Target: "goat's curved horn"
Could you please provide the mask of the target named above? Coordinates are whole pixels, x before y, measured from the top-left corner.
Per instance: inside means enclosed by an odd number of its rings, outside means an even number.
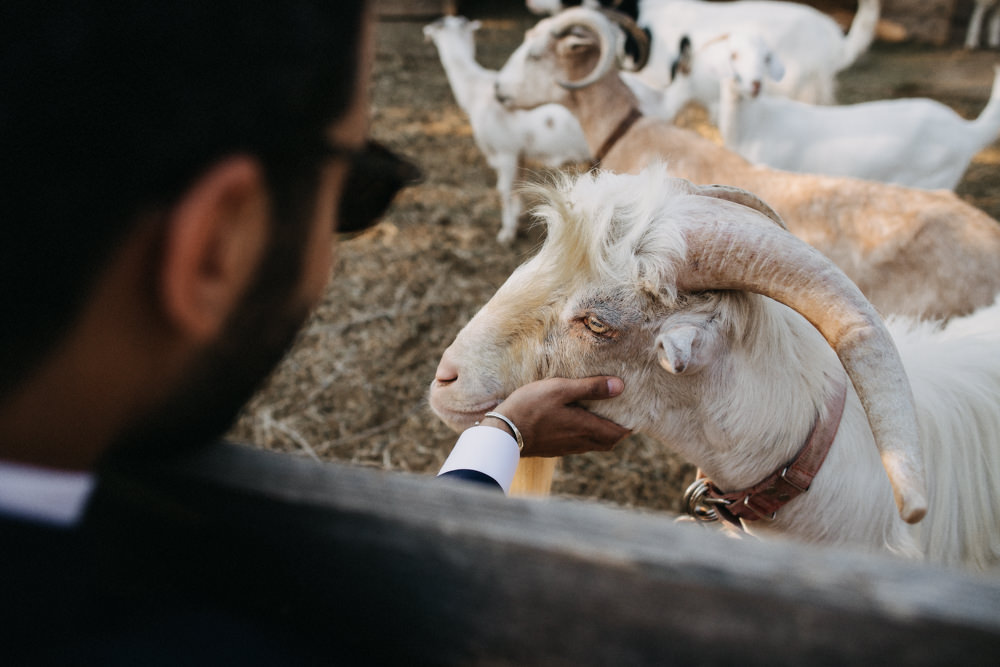
[[[783,229],[787,229],[787,225],[775,210],[757,195],[741,188],[725,185],[711,184],[713,185],[695,186],[698,194],[734,202],[754,209],[771,219]]]
[[[557,39],[564,37],[573,27],[580,27],[594,32],[597,36],[600,47],[600,56],[598,62],[592,71],[581,79],[574,81],[558,81],[559,85],[570,90],[580,89],[591,85],[602,77],[616,65],[617,52],[615,46],[618,36],[614,27],[597,12],[592,10],[581,8],[571,8],[563,11],[553,17],[550,32]]]
[[[880,316],[856,286],[830,260],[804,242],[759,216],[742,214],[722,215],[708,224],[689,225],[683,232],[688,246],[687,265],[678,277],[678,287],[686,290],[733,289],[758,293],[790,306],[814,325],[837,353],[863,405],[883,463],[894,490],[896,504],[903,519],[914,524],[925,515],[927,507],[922,453],[920,449],[915,406],[909,382],[894,344]]]
[[[632,69],[634,71],[642,70],[648,62],[650,51],[650,37],[648,33],[640,27],[632,17],[620,11],[613,9],[605,8],[600,11],[604,16],[611,20],[621,27],[635,41],[638,51],[635,57]]]

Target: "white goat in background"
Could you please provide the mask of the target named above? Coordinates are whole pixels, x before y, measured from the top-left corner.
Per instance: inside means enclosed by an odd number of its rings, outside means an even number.
[[[887,99],[840,106],[814,105],[762,93],[766,78],[780,79],[783,69],[780,58],[759,35],[733,32],[721,37],[711,49],[724,52],[725,58],[711,53],[709,67],[699,67],[699,54],[694,54],[691,71],[714,70],[720,99],[718,126],[725,145],[750,161],[789,171],[861,178],[927,189],[955,189],[973,157],[1000,136],[1000,65],[995,70],[992,95],[978,118],[968,121],[946,105],[928,98]]]
[[[697,0],[643,0],[639,6],[638,23],[653,32],[648,66],[639,75],[651,87],[664,88],[670,83],[669,69],[676,57],[676,51],[682,37],[688,35],[696,52],[717,35],[728,30],[747,30],[762,35],[785,62],[787,70],[784,79],[769,86],[768,93],[817,104],[827,104],[836,102],[836,75],[854,63],[868,48],[873,40],[881,9],[880,0],[859,0],[857,12],[846,36],[831,16],[801,3],[760,0],[740,0],[733,2],[705,2]]]
[[[784,63],[771,49],[738,47],[740,31],[731,31],[711,36],[696,49],[687,34],[681,39],[673,69],[671,83],[665,90],[665,94],[674,91],[674,97],[684,96],[701,104],[708,112],[710,120],[718,127],[720,120],[720,79],[728,75],[739,80],[745,85],[759,92],[767,92],[774,83],[784,80],[786,69]]]
[[[859,0],[857,12],[846,36],[832,17],[803,3],[774,0],[739,0],[731,2],[705,2],[701,0],[641,0],[630,2],[618,0],[586,0],[574,2],[555,0],[526,0],[527,8],[536,14],[553,14],[574,6],[590,8],[609,7],[627,13],[652,34],[649,64],[637,75],[652,88],[663,89],[671,82],[671,68],[677,57],[676,49],[685,34],[692,42],[695,50],[700,50],[721,32],[733,29],[752,30],[766,36],[788,63],[788,74],[781,82],[768,83],[768,93],[825,105],[836,101],[836,74],[852,65],[869,47],[874,38],[881,11],[880,0]],[[712,121],[716,120],[718,89],[695,77],[696,95],[708,108]]]
[[[787,223],[792,232],[831,258],[883,312],[939,319],[967,313],[992,302],[1000,289],[1000,225],[988,215],[946,190],[929,191],[852,178],[795,173],[752,164],[739,155],[698,134],[662,120],[636,114],[636,99],[615,69],[617,31],[601,13],[577,7],[537,23],[498,74],[497,94],[509,107],[526,108],[557,101],[573,110],[596,157],[600,155],[602,168],[623,173],[636,173],[655,161],[666,161],[671,174],[700,184],[725,183],[754,192],[774,207]]]
[[[670,178],[665,168],[657,164],[636,175],[591,172],[574,180],[564,175],[558,189],[540,191],[546,201],[535,211],[548,225],[546,241],[536,256],[518,268],[444,353],[430,391],[431,408],[454,429],[464,430],[520,385],[548,376],[619,375],[626,388],[617,399],[592,403],[588,408],[637,432],[644,432],[697,466],[722,490],[735,492],[798,467],[791,464],[815,430],[830,447],[808,490],[776,509],[766,488],[730,506],[750,532],[779,532],[817,543],[847,545],[987,569],[1000,561],[1000,303],[947,326],[894,324],[901,360],[882,321],[854,285],[822,255],[787,232],[767,206],[747,192]],[[926,461],[928,514],[918,526],[906,526],[923,516],[923,457]],[[790,492],[792,481],[777,484],[778,493]],[[526,458],[520,467],[531,468],[540,460]]]
[[[970,49],[978,49],[981,44],[981,36],[983,24],[986,15],[990,14],[987,32],[987,45],[992,48],[1000,48],[1000,6],[1000,0],[976,0],[970,19],[965,40],[965,48]]]
[[[516,238],[518,220],[522,210],[522,203],[514,187],[520,166],[526,158],[552,167],[589,160],[589,151],[578,122],[563,106],[553,104],[526,111],[509,111],[498,103],[494,95],[494,88],[497,72],[483,67],[475,59],[475,31],[481,27],[481,23],[459,16],[446,16],[422,28],[426,38],[435,44],[456,101],[469,118],[475,142],[489,165],[497,174],[496,189],[500,196],[502,221],[497,240],[507,245]]]

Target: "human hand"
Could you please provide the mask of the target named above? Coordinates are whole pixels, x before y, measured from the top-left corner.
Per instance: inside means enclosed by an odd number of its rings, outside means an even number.
[[[608,376],[597,376],[579,379],[550,378],[530,383],[514,391],[494,410],[510,419],[521,433],[524,443],[522,457],[551,457],[597,450],[607,451],[628,434],[629,430],[594,414],[576,403],[577,401],[607,399],[619,395],[625,387],[619,378]],[[500,419],[486,417],[480,422],[484,425],[495,426],[509,432],[509,427]]]

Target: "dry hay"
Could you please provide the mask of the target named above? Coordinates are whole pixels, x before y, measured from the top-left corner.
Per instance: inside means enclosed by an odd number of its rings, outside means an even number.
[[[434,474],[450,450],[456,436],[433,416],[426,404],[426,392],[441,353],[462,326],[538,243],[540,232],[524,225],[513,248],[498,247],[499,211],[493,174],[477,151],[465,115],[456,107],[433,46],[423,42],[420,22],[387,22],[379,25],[373,112],[373,135],[418,160],[425,172],[426,182],[401,196],[384,222],[367,234],[341,244],[329,290],[290,354],[247,407],[230,435],[259,447],[315,458],[428,475]],[[692,468],[641,436],[631,436],[611,454],[590,454],[564,458],[554,486],[556,494],[595,499],[648,510],[674,511]],[[910,67],[910,80],[925,81],[926,53],[893,47],[870,55],[842,80],[842,97],[890,96],[894,92],[877,78],[880,66]],[[944,53],[954,96],[946,100],[968,116],[979,113],[993,77],[987,54]],[[484,65],[497,68],[518,43],[533,17],[515,7],[500,18],[486,16],[479,38],[479,59]],[[996,217],[1000,212],[1000,183],[997,178],[997,144],[974,164],[958,192]],[[961,62],[977,75],[972,89],[957,86]],[[686,123],[703,127],[705,118],[693,110]]]

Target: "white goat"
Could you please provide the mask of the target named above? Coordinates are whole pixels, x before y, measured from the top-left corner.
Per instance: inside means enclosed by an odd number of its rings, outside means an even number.
[[[965,48],[970,49],[978,49],[981,44],[981,36],[984,19],[989,12],[990,16],[987,31],[987,43],[990,48],[1000,48],[1000,10],[998,6],[1000,0],[976,0],[970,19],[965,40]]]
[[[814,105],[760,93],[766,78],[781,78],[781,60],[757,34],[729,33],[714,47],[727,53],[724,66],[716,72],[721,102],[717,124],[725,145],[752,162],[791,171],[862,178],[927,189],[955,189],[975,155],[999,137],[1000,131],[1000,66],[996,66],[992,95],[976,120],[966,120],[948,106],[928,98],[888,99],[841,106]],[[691,70],[699,70],[696,55]]]
[[[898,357],[889,331],[855,286],[822,255],[781,228],[767,206],[748,193],[671,178],[662,166],[654,165],[636,176],[591,172],[542,195],[548,200],[535,211],[548,225],[546,241],[536,256],[518,268],[444,353],[430,391],[431,407],[456,431],[466,428],[521,384],[548,376],[619,375],[626,389],[617,399],[590,404],[588,408],[637,432],[646,433],[698,467],[731,498],[749,498],[726,506],[753,532],[779,532],[818,543],[848,545],[982,568],[1000,564],[1000,349],[1000,303],[942,328],[929,324],[902,330]],[[805,458],[832,442],[812,480],[797,478]],[[906,526],[923,516],[923,457],[927,463],[927,516],[919,526]],[[759,488],[750,497],[741,492],[773,477],[775,493]],[[537,459],[525,458],[520,466],[531,468]],[[798,496],[792,483],[809,487]]]
[[[475,59],[475,31],[481,27],[481,23],[459,16],[446,16],[423,28],[424,36],[435,44],[455,99],[469,118],[475,142],[489,165],[497,174],[496,188],[500,196],[502,221],[497,240],[507,245],[515,239],[523,204],[513,186],[523,160],[530,159],[551,167],[589,160],[589,151],[578,122],[563,106],[553,104],[526,111],[509,111],[498,103],[494,95],[494,88],[497,72],[480,66]]]
[[[740,0],[733,2],[706,2],[698,0],[644,0],[640,5],[638,23],[652,31],[651,51],[648,64],[639,76],[653,87],[664,87],[669,84],[669,68],[676,55],[676,49],[683,35],[688,35],[696,52],[717,35],[728,30],[748,30],[762,35],[786,63],[787,72],[782,81],[769,86],[768,93],[817,104],[828,104],[836,101],[836,74],[854,63],[868,48],[873,40],[881,9],[879,0],[859,0],[857,12],[846,36],[831,17],[816,9],[800,3],[759,0]],[[707,90],[707,95],[715,96],[717,91]]]
[[[637,2],[622,2],[618,0],[563,2],[556,0],[526,0],[527,7],[536,14],[553,14],[573,6],[614,8],[630,15],[652,35],[649,64],[637,75],[654,89],[664,89],[672,81],[670,73],[681,38],[687,36],[697,51],[710,44],[716,35],[727,30],[754,30],[766,36],[788,63],[788,75],[780,82],[768,82],[769,94],[820,104],[834,103],[836,95],[836,74],[854,63],[873,41],[881,11],[880,0],[859,0],[857,12],[846,37],[832,18],[819,10],[800,3],[775,0],[740,0],[733,2],[706,2],[699,0],[641,0]],[[706,106],[713,121],[717,120],[718,90],[714,80],[702,80],[694,73],[695,96]]]
[[[578,7],[538,22],[501,70],[497,82],[497,94],[508,106],[527,108],[543,103],[559,102],[567,106],[579,120],[595,157],[600,157],[602,167],[617,172],[636,172],[655,161],[666,161],[672,174],[701,184],[724,183],[757,193],[778,211],[793,233],[822,251],[847,273],[882,312],[937,318],[965,314],[992,302],[1000,289],[1000,225],[983,212],[949,192],[920,190],[858,179],[793,173],[757,165],[695,133],[654,118],[636,116],[636,100],[614,69],[616,32],[600,13]],[[607,148],[608,138],[620,137]]]
[[[678,114],[693,98],[692,90],[686,79],[680,79],[663,90],[653,88],[641,80],[634,71],[621,71],[620,75],[622,79],[636,97],[639,110],[645,115],[669,121],[673,121]]]
[[[739,80],[759,93],[768,92],[775,82],[784,80],[786,69],[783,62],[771,49],[739,47],[741,31],[730,31],[710,37],[696,49],[688,36],[683,36],[678,50],[679,54],[670,84],[665,90],[670,91],[680,88],[685,96],[698,102],[707,109],[711,121],[718,126],[720,122],[720,78],[730,76]],[[773,96],[782,97],[781,92],[775,92]]]

